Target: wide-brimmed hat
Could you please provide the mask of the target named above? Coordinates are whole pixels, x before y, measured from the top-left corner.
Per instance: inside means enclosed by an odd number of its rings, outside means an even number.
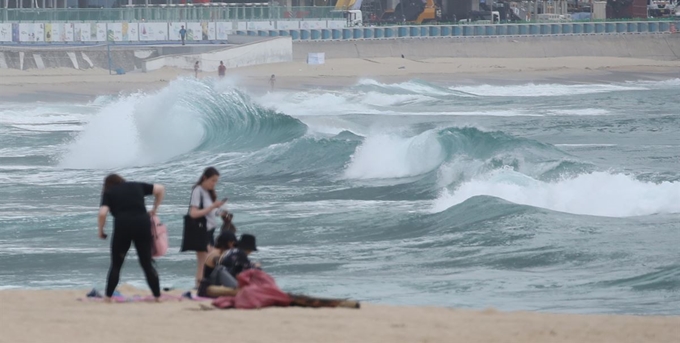
[[[246,250],[257,251],[256,244],[256,240],[255,236],[248,234],[242,234],[238,243],[238,248],[241,249]]]

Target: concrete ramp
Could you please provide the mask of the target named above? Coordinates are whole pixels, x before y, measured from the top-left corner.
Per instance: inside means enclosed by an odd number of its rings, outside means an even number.
[[[222,60],[227,68],[235,68],[254,65],[287,62],[292,61],[293,57],[293,46],[291,37],[276,37],[274,38],[264,38],[253,42],[227,47],[223,49],[209,51],[201,53],[197,53],[166,55],[148,59],[144,61],[142,69],[145,71],[151,71],[166,67],[171,67],[192,70],[196,61],[200,62],[201,70],[205,71],[210,70],[216,70]]]

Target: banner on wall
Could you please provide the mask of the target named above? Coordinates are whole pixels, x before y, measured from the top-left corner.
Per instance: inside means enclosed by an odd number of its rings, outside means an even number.
[[[216,26],[214,22],[201,22],[202,34],[202,40],[215,40],[216,38]]]
[[[64,42],[73,42],[74,40],[74,23],[65,23],[64,25],[64,29],[63,33],[64,37]]]
[[[277,21],[276,24],[276,28],[280,30],[300,29],[299,28],[299,22],[297,21]]]
[[[302,21],[298,24],[300,24],[300,29],[319,29],[326,28],[327,24],[325,21]]]
[[[129,41],[139,41],[139,37],[138,24],[136,23],[124,23],[123,32],[124,40]]]
[[[12,24],[10,23],[0,23],[0,42],[11,42],[12,40]]]
[[[198,41],[202,40],[202,27],[200,22],[187,22],[185,27],[187,31],[187,34],[185,40],[190,41]]]
[[[38,23],[20,23],[18,27],[18,42],[42,42],[46,40],[45,32],[48,24]],[[52,35],[50,31],[50,37]]]
[[[79,42],[86,42],[90,40],[90,29],[91,25],[88,23],[75,23],[74,26],[74,41]]]
[[[96,37],[95,41],[102,41],[102,42],[107,40],[107,28],[105,23],[96,23],[95,25],[95,29],[94,31],[96,35]]]
[[[327,28],[332,29],[339,29],[347,27],[347,21],[343,20],[328,20],[327,23]]]
[[[255,22],[247,22],[246,25],[247,30],[273,30],[275,27],[275,22],[265,21],[259,21]]]
[[[228,38],[228,33],[231,33],[233,26],[232,27],[232,22],[217,22],[216,25],[216,39],[219,40],[227,40]]]
[[[140,23],[138,31],[139,39],[141,41],[164,41],[168,40],[168,23]]]

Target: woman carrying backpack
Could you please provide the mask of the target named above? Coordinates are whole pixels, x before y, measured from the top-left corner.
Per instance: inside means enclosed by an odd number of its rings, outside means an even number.
[[[203,277],[203,273],[204,263],[208,253],[214,244],[214,232],[218,225],[217,220],[219,209],[226,202],[226,198],[218,202],[215,187],[218,182],[220,174],[214,167],[207,167],[192,190],[190,205],[188,216],[185,216],[185,226],[181,251],[196,251],[197,265],[195,284],[198,288]]]
[[[104,230],[107,214],[110,212],[114,218],[114,228],[111,246],[111,264],[107,281],[105,301],[110,302],[112,296],[119,281],[120,272],[126,255],[133,242],[138,255],[139,262],[145,274],[147,282],[156,300],[159,301],[160,289],[158,274],[152,264],[152,238],[150,217],[155,214],[165,195],[165,190],[163,185],[133,182],[128,182],[117,174],[109,174],[104,181],[101,202],[98,217],[98,234],[101,239],[106,239],[107,235]],[[152,211],[147,213],[144,197],[153,194],[155,198]]]

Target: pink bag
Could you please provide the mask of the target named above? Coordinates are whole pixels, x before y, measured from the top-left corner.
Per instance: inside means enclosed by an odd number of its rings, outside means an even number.
[[[152,243],[152,257],[158,257],[162,256],[166,254],[169,246],[166,226],[161,222],[157,216],[151,216],[151,230],[153,242]]]

